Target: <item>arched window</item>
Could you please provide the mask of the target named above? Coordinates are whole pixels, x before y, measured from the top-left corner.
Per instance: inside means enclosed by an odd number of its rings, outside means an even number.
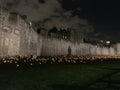
[[[12,29],[8,26],[4,26],[3,28],[2,26],[2,31],[10,33],[12,32]]]

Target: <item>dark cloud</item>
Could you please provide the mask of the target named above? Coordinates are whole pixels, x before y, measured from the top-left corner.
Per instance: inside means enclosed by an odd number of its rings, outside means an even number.
[[[41,20],[41,21],[52,16],[52,15],[56,15],[58,14],[54,11],[58,10],[56,11],[61,11],[62,9],[61,5],[58,0],[43,0],[45,1],[44,5],[42,0],[41,2],[42,2],[41,4],[40,1],[36,0],[0,0],[0,5],[8,8],[12,11],[13,10],[19,12],[20,14],[24,14],[28,16],[28,20],[33,21],[37,21]]]
[[[11,9],[13,5],[13,3],[7,2],[6,5],[9,9]]]
[[[64,11],[63,16],[55,17],[51,17],[51,19],[46,21],[45,23],[44,21],[45,28],[49,29],[50,28],[54,27],[55,25],[58,29],[62,28],[65,29],[70,28],[76,30],[83,30],[81,27],[80,23],[86,25],[88,25],[87,21],[83,19],[79,18],[79,16],[70,16],[72,15],[71,12],[65,12]]]
[[[88,24],[87,20],[82,19],[77,15],[73,14],[74,10],[70,9],[72,10],[65,10],[62,5],[63,0],[0,0],[0,4],[3,6],[8,7],[11,11],[13,10],[19,12],[21,14],[26,15],[28,16],[28,20],[31,21],[38,23],[41,23],[37,25],[42,25],[43,27],[43,24],[46,29],[50,29],[55,26],[59,29],[62,28],[67,29],[65,28],[69,28],[77,30],[86,30],[81,27],[81,24],[85,25],[89,25]],[[79,11],[82,9],[79,7],[78,7],[75,9]],[[89,31],[90,30],[86,31],[89,32]]]

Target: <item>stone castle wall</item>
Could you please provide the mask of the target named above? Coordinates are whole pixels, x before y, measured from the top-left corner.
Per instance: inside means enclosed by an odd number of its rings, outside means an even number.
[[[10,13],[7,9],[3,8],[0,8],[0,56],[4,56],[9,55],[9,56],[20,55],[29,55],[46,56],[52,56],[63,55],[67,55],[69,54],[78,56],[83,55],[111,55],[120,54],[120,44],[113,45],[115,46],[113,47],[108,48],[104,47],[97,47],[96,45],[92,45],[87,43],[83,43],[77,44],[79,43],[74,43],[67,41],[55,39],[51,39],[45,38],[41,36],[36,33],[28,22],[20,15],[14,12]],[[70,47],[70,50],[67,49]]]
[[[99,47],[95,45],[93,45],[86,43],[78,43],[80,44],[76,43],[73,43],[62,40],[52,39],[43,38],[41,54],[43,56],[49,56],[64,55],[68,55],[69,52],[68,51],[69,46],[71,50],[71,55],[77,56],[84,55],[116,55],[117,53],[116,49],[114,48],[116,47],[108,47],[110,48],[106,47]],[[120,46],[118,47],[116,48],[119,48]]]
[[[37,51],[38,35],[32,28],[26,20],[22,18],[23,17],[18,14],[14,12],[12,12],[10,13],[7,9],[3,8],[0,8],[0,55],[4,56],[5,55],[27,55],[31,54],[36,55]]]

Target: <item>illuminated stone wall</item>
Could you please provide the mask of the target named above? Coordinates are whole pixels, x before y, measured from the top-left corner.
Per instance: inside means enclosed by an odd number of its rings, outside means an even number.
[[[120,43],[118,43],[114,45],[116,52],[116,54],[120,55]]]
[[[7,9],[3,8],[0,8],[0,56],[4,56],[8,55],[12,56],[17,55],[30,55],[47,56],[52,56],[63,55],[67,55],[69,54],[77,56],[84,55],[111,55],[120,54],[120,44],[117,44],[113,47],[108,48],[104,47],[97,47],[96,45],[92,45],[87,43],[74,43],[67,41],[56,39],[45,38],[39,35],[33,30],[31,25],[20,15],[14,12],[12,12],[10,13]],[[67,49],[70,47],[70,50]]]
[[[20,28],[18,26],[18,22],[14,23],[16,24],[10,23],[13,22],[9,20],[10,14],[7,9],[3,8],[0,8],[0,55],[4,56],[5,55],[13,55],[17,54],[15,55],[19,54],[19,51],[20,47],[19,49],[20,45],[20,33],[19,32]],[[18,19],[18,17],[15,18]]]
[[[43,38],[42,46],[41,55],[44,56],[51,56],[64,55],[68,55],[69,51],[68,53],[68,48],[70,45],[71,51],[71,55],[77,56],[84,55],[115,55],[116,53],[115,47],[108,47],[110,48],[106,47],[97,47],[96,45],[92,45],[87,43],[83,43],[77,44],[79,43],[73,43],[62,40],[55,39],[51,39]]]
[[[39,36],[32,28],[26,20],[22,18],[23,17],[18,14],[14,12],[10,12],[6,9],[4,8],[0,8],[0,54],[1,56],[10,55],[36,55],[40,52],[36,51],[40,48],[36,48],[39,46],[37,46],[39,42],[38,43],[39,39],[38,41]]]

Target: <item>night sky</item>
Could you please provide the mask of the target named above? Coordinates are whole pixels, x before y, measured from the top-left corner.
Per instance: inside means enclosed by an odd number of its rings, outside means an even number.
[[[89,23],[92,25],[93,25],[95,32],[94,30],[93,36],[100,39],[116,41],[120,41],[120,30],[119,32],[120,26],[120,13],[119,2],[117,2],[110,0],[109,2],[104,0],[104,2],[96,0],[0,0],[0,5],[8,8],[12,11],[16,11],[20,13],[20,14],[24,14],[28,16],[28,20],[40,23],[40,25],[45,25],[45,27],[49,29],[55,26],[58,28],[67,28],[67,26],[75,29],[79,29],[80,18],[84,18],[88,19]]]
[[[106,0],[102,1],[94,0],[90,1],[92,0],[71,0],[72,1],[68,4],[66,3],[70,1],[70,0],[66,0],[65,4],[64,2],[64,7],[65,7],[68,9],[66,10],[71,9],[75,10],[73,9],[80,7],[81,9],[81,11],[80,12],[76,11],[74,13],[79,15],[80,17],[87,18],[92,25],[93,25],[95,29],[94,36],[101,39],[108,40],[116,41],[116,42],[120,41],[120,13],[119,2],[115,2],[115,0],[114,1],[112,0],[108,0],[110,1]]]

